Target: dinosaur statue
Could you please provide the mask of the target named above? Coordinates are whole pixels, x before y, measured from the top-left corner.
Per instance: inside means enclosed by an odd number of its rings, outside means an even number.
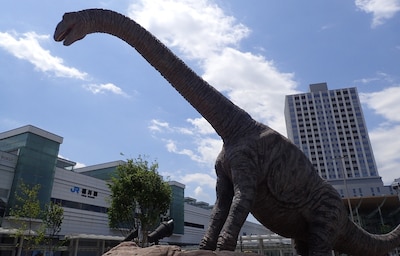
[[[333,187],[321,179],[308,158],[290,141],[269,127],[256,121],[246,112],[234,104],[192,71],[189,67],[149,32],[129,18],[113,11],[98,9],[90,9],[77,12],[66,13],[55,30],[54,39],[67,46],[83,38],[88,34],[97,32],[106,33],[119,37],[133,47],[208,121],[223,140],[223,147],[216,161],[215,167],[217,176],[216,193],[216,202],[211,215],[209,227],[200,243],[200,249],[211,250],[235,250],[239,232],[250,211],[260,223],[277,234],[294,239],[298,253],[302,255],[326,256],[331,255],[332,250],[349,254],[369,256],[382,255],[400,245],[400,225],[390,233],[382,235],[369,234],[351,221],[339,195]]]

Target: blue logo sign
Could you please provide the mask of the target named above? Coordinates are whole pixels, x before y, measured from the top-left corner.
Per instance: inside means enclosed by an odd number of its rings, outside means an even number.
[[[73,193],[75,193],[75,192],[79,194],[80,188],[76,186],[73,187],[69,190]]]
[[[98,192],[93,190],[90,190],[86,188],[81,188],[77,186],[74,186],[70,188],[70,191],[73,193],[81,194],[82,197],[86,197],[94,199],[94,198],[98,196]]]

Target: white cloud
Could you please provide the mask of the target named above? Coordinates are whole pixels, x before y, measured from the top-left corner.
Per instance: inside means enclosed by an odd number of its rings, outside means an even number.
[[[58,57],[52,56],[50,52],[42,47],[39,42],[42,41],[48,41],[50,37],[49,35],[39,35],[34,32],[29,32],[21,34],[14,32],[0,32],[0,47],[7,51],[17,58],[28,61],[35,66],[36,69],[45,73],[53,73],[57,77],[65,77],[83,80],[87,79],[87,73],[79,71],[75,68],[65,66],[62,59]]]
[[[400,157],[398,152],[400,152],[400,141],[397,135],[400,134],[400,125],[388,126],[383,125],[380,127],[368,133],[369,134],[374,151],[379,173],[383,180],[384,184],[391,184],[395,179],[400,178],[400,172],[399,168],[400,164]],[[396,137],[393,136],[396,135]]]
[[[216,180],[214,176],[213,178],[211,175],[203,173],[194,173],[190,174],[187,174],[181,177],[180,180],[182,183],[187,184],[194,183],[198,184],[202,186],[206,186],[212,189],[214,189],[216,184]]]
[[[197,186],[193,191],[194,195],[198,202],[202,201],[203,202],[208,202],[212,200],[212,198],[216,198],[213,196],[209,194],[211,193],[207,193],[208,190],[205,191],[201,186]]]
[[[43,73],[52,74],[57,77],[63,77],[88,81],[89,77],[87,73],[79,71],[78,69],[64,65],[62,58],[51,55],[50,51],[43,48],[39,43],[43,41],[46,42],[50,40],[50,35],[40,35],[34,32],[27,32],[19,35],[17,32],[0,32],[0,48],[2,48],[17,58],[27,61],[34,65],[35,69]],[[107,83],[105,84],[89,84],[82,86],[86,89],[95,94],[102,94],[108,92],[126,97],[130,96],[121,90],[122,89],[111,83]]]
[[[196,144],[197,146],[196,148],[199,155],[200,162],[207,163],[212,166],[214,166],[215,161],[222,148],[222,140],[209,137],[203,137],[200,139],[196,140]]]
[[[175,180],[185,185],[185,196],[193,197],[198,201],[202,201],[210,203],[214,203],[215,199],[215,190],[216,180],[214,171],[210,170],[209,174],[201,172],[195,173],[186,173],[188,172],[178,169],[170,172],[163,172],[159,173],[164,176],[162,177],[167,177],[168,180]]]
[[[361,78],[353,81],[356,83],[368,84],[372,82],[377,81],[380,79],[376,77],[371,77],[369,78]]]
[[[228,46],[234,46],[238,44],[240,40],[247,36],[250,32],[249,28],[237,22],[234,17],[226,15],[221,8],[212,2],[207,0],[187,0],[183,1],[169,0],[162,0],[146,1],[142,0],[136,4],[132,4],[129,9],[128,15],[157,36],[163,42],[172,47],[176,47],[188,57],[202,60]]]
[[[149,129],[155,133],[164,134],[162,139],[165,143],[166,148],[169,152],[187,156],[192,160],[196,162],[205,164],[208,166],[213,166],[216,158],[222,147],[222,142],[220,138],[215,135],[215,133],[207,121],[201,118],[195,119],[187,119],[186,121],[192,125],[188,127],[171,127],[168,122],[164,122],[157,120],[152,120]],[[170,138],[166,138],[165,136],[175,136],[179,136],[179,142]],[[189,140],[185,140],[185,136],[189,136]]]
[[[204,164],[207,166],[213,166],[215,162],[216,158],[222,147],[222,140],[210,138],[208,137],[203,138],[195,139],[193,143],[184,147],[179,147],[177,142],[171,139],[165,139],[166,147],[169,152],[181,155],[186,155],[192,160],[196,162]]]
[[[154,119],[152,120],[151,121],[151,125],[150,123],[149,129],[154,132],[163,132],[165,130],[170,130],[169,125],[167,122],[164,122]]]
[[[284,96],[288,94],[297,93],[295,89],[297,85],[293,79],[294,75],[290,73],[281,73],[272,61],[268,61],[262,56],[253,54],[249,52],[242,52],[237,49],[241,41],[249,35],[250,29],[235,20],[235,18],[227,15],[214,2],[205,0],[200,1],[196,0],[176,1],[154,0],[156,1],[141,1],[137,4],[130,5],[129,15],[157,36],[170,47],[175,47],[188,58],[197,60],[201,64],[204,71],[203,77],[219,90],[226,92],[230,99],[250,113],[258,120],[267,124],[281,133],[286,134],[283,111],[284,105]],[[197,127],[200,134],[207,134],[212,129],[201,124],[199,120],[189,119],[192,124]]]
[[[284,95],[298,93],[295,89],[297,85],[293,78],[295,74],[279,71],[274,62],[253,53],[240,51],[240,42],[250,34],[250,29],[237,21],[234,17],[228,15],[211,0],[162,0],[146,1],[142,0],[130,6],[128,15],[150,31],[168,46],[178,50],[177,55],[195,61],[204,72],[203,78],[216,88],[226,94],[231,100],[250,113],[256,119],[269,125],[281,133],[286,134],[284,115]],[[203,164],[206,174],[213,169],[215,160],[222,147],[222,142],[204,118],[187,118],[188,126],[179,127],[171,125],[163,121],[153,121],[149,128],[152,131],[162,135],[160,139],[164,141],[169,152],[188,156],[192,161]],[[202,173],[185,176],[179,181],[185,184],[192,183],[187,190],[198,198],[206,198],[206,188],[215,188],[215,179],[208,175]],[[210,195],[215,196],[213,191]]]
[[[187,174],[178,178],[179,181],[187,185],[187,194],[192,197],[196,198],[198,201],[211,202],[215,202],[215,191],[216,181],[215,177],[207,174],[201,173],[190,173],[192,174]]]
[[[400,111],[400,89],[399,85],[394,87],[387,88],[381,91],[370,93],[360,93],[360,99],[367,107],[371,109],[377,114],[383,116],[387,121],[380,126],[369,132],[369,134],[374,151],[379,173],[382,177],[385,184],[390,184],[396,178],[400,177],[399,171],[400,161],[400,157],[398,153],[400,150],[400,141],[397,135],[400,134],[400,119],[399,115]]]
[[[360,93],[360,100],[370,108],[376,113],[385,117],[388,121],[393,122],[400,122],[400,103],[399,105],[400,99],[400,86],[396,86],[398,87],[393,87],[387,88],[381,91],[370,93]]]
[[[124,92],[121,88],[111,83],[108,83],[104,84],[89,84],[83,85],[84,88],[94,94],[105,94],[106,92],[110,92],[114,94],[119,95],[126,97],[129,97],[129,95]]]
[[[374,75],[374,76],[362,78],[354,80],[354,83],[369,84],[373,83],[375,84],[379,84],[380,88],[382,84],[388,84],[390,85],[395,83],[395,79],[389,74],[379,71]]]
[[[171,140],[167,140],[166,145],[168,152],[189,156],[192,160],[199,162],[201,161],[200,157],[193,152],[192,150],[188,149],[178,149],[178,148],[175,141]]]
[[[295,89],[296,83],[293,79],[294,74],[279,72],[272,61],[268,61],[262,56],[253,54],[248,52],[244,53],[231,48],[225,48],[221,55],[213,57],[208,59],[205,68],[204,78],[212,84],[219,90],[226,91],[230,99],[249,113],[256,119],[267,124],[282,134],[286,134],[286,131],[283,111],[284,107],[284,99],[285,95],[297,93]]]
[[[373,16],[372,27],[376,27],[382,24],[388,19],[392,18],[396,13],[400,11],[400,0],[355,0],[356,7],[363,11],[367,13],[371,13]]]
[[[199,118],[191,119],[190,118],[186,121],[193,125],[194,128],[196,133],[207,135],[211,134],[215,134],[215,130],[212,127],[208,122],[208,121],[203,118]]]
[[[184,127],[170,127],[169,123],[168,122],[164,122],[156,119],[152,119],[148,127],[152,132],[167,133],[175,133],[187,135],[191,135],[194,133],[193,132],[190,128]]]

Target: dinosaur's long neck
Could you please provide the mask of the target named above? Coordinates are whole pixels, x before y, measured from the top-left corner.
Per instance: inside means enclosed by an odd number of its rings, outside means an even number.
[[[255,121],[251,118],[249,114],[234,104],[190,69],[184,62],[175,55],[164,45],[148,31],[132,20],[118,13],[106,10],[93,9],[80,12],[87,21],[87,34],[97,32],[107,33],[118,37],[126,42],[137,50],[153,67],[157,69],[188,102],[211,124],[216,131],[223,139],[227,139],[232,136],[240,136],[248,130],[254,127]]]

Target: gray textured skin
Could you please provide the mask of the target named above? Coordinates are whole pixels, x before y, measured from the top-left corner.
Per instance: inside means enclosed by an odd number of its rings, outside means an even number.
[[[184,98],[210,123],[223,140],[223,148],[216,161],[217,185],[217,199],[211,217],[209,227],[200,244],[200,249],[213,250],[234,250],[240,230],[250,211],[265,227],[281,235],[295,239],[297,251],[302,255],[331,255],[331,250],[343,252],[354,255],[383,255],[400,244],[400,226],[390,233],[383,235],[371,235],[350,221],[340,197],[333,187],[322,180],[305,155],[291,142],[267,126],[254,120],[246,112],[235,105],[197,75],[157,39],[135,22],[120,14],[108,10],[92,9],[71,13],[66,13],[56,29],[54,36],[55,41],[64,41],[64,45],[69,45],[91,33],[100,32],[117,36],[132,46],[154,67],[159,71]]]

